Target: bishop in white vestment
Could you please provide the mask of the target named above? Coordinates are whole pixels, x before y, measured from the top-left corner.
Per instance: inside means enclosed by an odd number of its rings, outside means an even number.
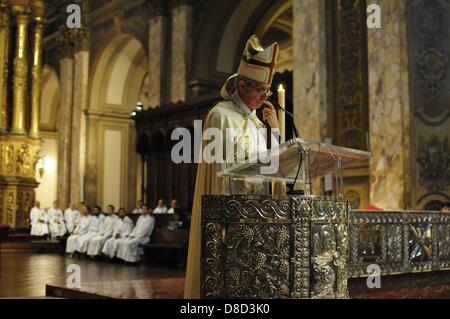
[[[237,73],[228,78],[221,91],[224,101],[219,103],[210,111],[204,123],[204,130],[211,128],[218,129],[222,134],[222,140],[234,147],[236,154],[244,153],[244,158],[247,159],[256,152],[267,151],[267,147],[262,142],[258,134],[244,133],[254,128],[263,128],[267,127],[256,117],[256,110],[263,107],[263,119],[271,129],[278,129],[279,125],[275,108],[267,99],[271,94],[270,89],[275,69],[279,46],[275,43],[264,49],[256,36],[252,36],[247,42]],[[261,182],[257,182],[220,177],[216,174],[224,168],[222,163],[201,161],[198,166],[191,221],[188,258],[184,294],[184,298],[200,298],[201,218],[201,196],[206,195],[222,195],[231,192],[235,194],[269,194],[269,186]],[[240,130],[244,134],[235,136],[226,136],[227,129]],[[203,143],[203,151],[209,146]],[[225,150],[223,155],[227,154],[231,150]],[[236,160],[243,159],[238,156]]]
[[[143,254],[143,250],[139,246],[139,244],[144,244],[150,242],[150,237],[153,231],[155,223],[155,218],[150,215],[149,208],[144,205],[142,209],[142,214],[139,218],[135,227],[128,237],[125,238],[118,241],[118,249],[116,257],[121,259],[127,262],[136,262],[140,261],[140,255]]]
[[[44,236],[49,234],[48,219],[48,215],[46,211],[44,209],[40,208],[40,202],[36,200],[35,205],[31,210],[30,212],[31,234],[33,236]]]
[[[61,237],[65,235],[67,231],[63,213],[61,209],[58,208],[58,202],[56,201],[54,202],[53,203],[53,207],[48,210],[49,224],[50,231],[51,235],[52,238]]]
[[[102,253],[106,255],[110,258],[114,258],[117,252],[119,240],[126,238],[130,234],[133,229],[134,225],[132,220],[126,215],[125,209],[121,208],[119,211],[119,218],[114,225],[114,229],[112,237],[107,240],[103,246]]]
[[[100,255],[104,244],[113,234],[115,224],[119,219],[117,215],[115,215],[114,206],[108,204],[107,211],[107,217],[105,217],[99,228],[99,234],[90,239],[88,246],[87,255],[91,256],[95,256]]]

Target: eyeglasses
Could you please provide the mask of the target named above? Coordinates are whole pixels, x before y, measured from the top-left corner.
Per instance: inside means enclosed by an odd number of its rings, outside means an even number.
[[[264,94],[268,97],[272,96],[273,92],[269,89],[266,90],[262,88],[256,88],[255,85],[247,81],[244,82],[246,83],[250,86],[254,87],[256,89],[257,93],[259,96],[263,96]]]

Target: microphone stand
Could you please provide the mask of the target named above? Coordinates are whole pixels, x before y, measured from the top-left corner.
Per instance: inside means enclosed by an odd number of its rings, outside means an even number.
[[[294,190],[295,185],[298,177],[303,159],[303,155],[301,151],[299,151],[300,158],[299,163],[297,174],[293,184],[288,184],[286,185],[288,189],[286,193],[286,195],[300,195],[300,196],[304,195],[304,190]],[[286,113],[290,117],[293,124],[295,137],[300,138],[299,130],[298,129],[295,123],[294,116],[293,114],[277,103],[275,103],[274,106],[276,110],[280,110]]]

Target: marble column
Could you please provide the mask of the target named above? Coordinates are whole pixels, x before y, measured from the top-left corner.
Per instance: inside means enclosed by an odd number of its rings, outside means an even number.
[[[42,40],[44,28],[43,21],[43,17],[45,8],[43,1],[34,1],[34,5],[33,10],[35,15],[34,19],[33,46],[33,62],[31,71],[32,75],[31,107],[31,119],[29,135],[34,138],[39,138],[40,136],[39,128],[40,114],[41,89],[42,65]]]
[[[98,114],[90,113],[88,114],[87,127],[88,132],[87,136],[90,138],[87,141],[87,154],[86,159],[87,163],[86,168],[86,199],[87,203],[97,203],[99,199],[98,184],[99,163],[98,162],[99,153],[101,152],[98,147],[98,142],[96,137],[98,137],[100,133],[99,128],[100,121],[100,117]]]
[[[167,63],[163,62],[166,60],[168,27],[168,21],[166,5],[165,1],[157,1],[151,3],[149,23],[149,53],[148,70],[150,87],[149,88],[149,107],[153,108],[163,105],[165,102],[165,96],[166,92],[165,87],[167,68]]]
[[[8,1],[2,0],[0,2],[0,133],[4,133],[8,130],[7,123],[7,86],[8,64],[9,38],[9,22],[10,24],[9,14]]]
[[[326,27],[325,18],[326,20],[325,0],[293,0],[293,32],[294,78],[294,115],[296,124],[299,129],[300,137],[307,140],[323,142],[327,132],[327,90]],[[321,193],[320,181],[316,181],[313,186],[313,193]]]
[[[65,207],[68,205],[70,192],[70,173],[72,149],[71,140],[72,111],[74,72],[74,60],[68,49],[63,51],[64,55],[60,61],[60,74],[61,92],[60,107],[58,115],[58,122],[57,127],[59,135],[58,144],[58,180],[57,178],[58,200],[60,206]]]
[[[84,112],[87,108],[89,69],[89,34],[87,30],[83,29],[78,29],[75,36],[76,50],[74,57],[74,80],[73,87],[75,92],[73,96],[71,135],[71,152],[70,185],[70,201],[77,203],[84,200],[84,188],[83,190],[86,161],[86,119]]]
[[[327,96],[327,80],[326,45],[325,0],[293,0],[293,18],[294,22],[293,33],[294,65],[294,109],[295,121],[299,128],[301,137],[308,140],[319,141],[323,141],[326,134],[327,112],[326,106]]]
[[[409,200],[410,167],[408,163],[410,156],[410,121],[408,75],[408,64],[406,12],[407,0],[392,1],[388,0],[371,1],[378,4],[382,11],[382,24],[381,29],[368,29],[369,100],[370,150],[372,154],[370,162],[370,203],[381,208],[394,210],[405,209]]]
[[[12,12],[14,13],[17,25],[16,42],[14,61],[13,108],[12,117],[12,134],[21,134],[21,135],[26,133],[25,128],[26,104],[27,100],[26,96],[28,88],[28,36],[29,14],[29,6],[12,5]]]
[[[188,84],[191,67],[192,53],[192,29],[193,9],[187,0],[177,0],[172,7],[172,26],[171,49],[171,70],[170,74],[171,78],[171,97],[170,102],[174,103],[187,100],[188,96]]]

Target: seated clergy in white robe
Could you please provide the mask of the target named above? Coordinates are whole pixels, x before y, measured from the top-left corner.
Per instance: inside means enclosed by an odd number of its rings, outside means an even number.
[[[144,202],[141,200],[139,200],[136,207],[132,212],[132,214],[141,214],[141,211],[143,204],[144,206]]]
[[[132,220],[127,216],[126,217],[126,212],[124,208],[119,208],[119,217],[114,225],[114,229],[112,237],[107,240],[103,246],[102,253],[106,255],[110,258],[114,258],[117,252],[119,240],[125,238],[130,234],[133,229],[134,225]]]
[[[105,218],[101,211],[101,206],[95,206],[93,212],[93,213],[90,217],[90,223],[88,232],[78,237],[76,243],[75,251],[82,253],[86,253],[88,248],[89,242],[91,239],[99,234],[101,224],[102,224]]]
[[[89,206],[84,205],[81,209],[81,215],[79,223],[77,225],[72,233],[67,239],[66,249],[66,253],[68,253],[72,254],[75,250],[77,243],[77,239],[87,233],[89,230],[91,219],[89,214],[90,210]]]
[[[76,226],[79,222],[81,217],[79,211],[75,208],[75,204],[74,203],[70,203],[69,208],[66,209],[64,213],[65,222],[66,222],[67,231],[71,234],[72,234]]]
[[[40,202],[36,200],[35,205],[31,210],[30,212],[31,234],[33,236],[44,236],[49,234],[48,221],[48,215],[46,211],[44,209],[40,208]]]
[[[150,242],[150,237],[153,231],[155,223],[154,217],[150,215],[150,212],[148,207],[145,204],[142,209],[142,214],[139,218],[135,227],[128,237],[125,238],[118,241],[118,249],[116,257],[121,259],[127,262],[136,262],[140,261],[140,255],[143,254],[143,251],[139,244],[144,244]]]
[[[65,235],[67,231],[63,213],[61,209],[58,208],[58,203],[59,202],[55,201],[53,203],[53,207],[48,210],[49,226],[52,239],[53,238],[60,237]]]
[[[167,212],[167,208],[164,204],[164,200],[159,198],[157,207],[154,209],[152,213],[155,214],[166,214]]]
[[[88,246],[87,255],[91,256],[95,256],[100,255],[102,250],[103,246],[108,239],[112,237],[114,229],[115,224],[118,220],[118,216],[114,213],[114,206],[108,204],[107,209],[107,217],[105,217],[99,228],[99,234],[90,239]]]

